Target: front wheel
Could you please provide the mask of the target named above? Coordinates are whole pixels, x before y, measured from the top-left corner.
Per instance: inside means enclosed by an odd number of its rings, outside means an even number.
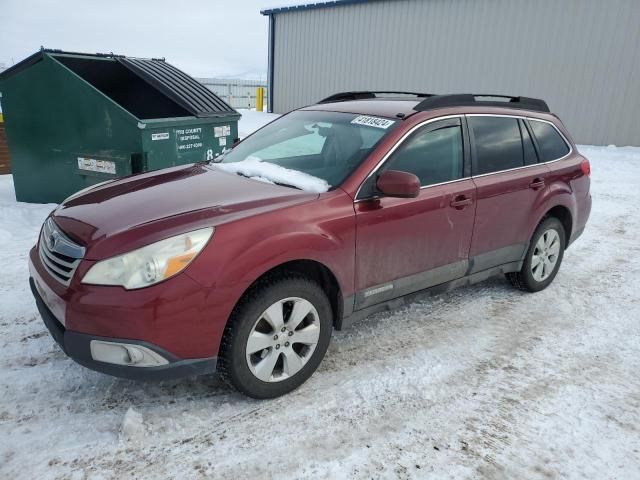
[[[522,269],[518,272],[508,273],[507,277],[515,287],[525,291],[536,292],[544,289],[552,282],[556,275],[562,261],[566,242],[565,231],[560,221],[553,216],[542,221],[534,233]]]
[[[272,398],[289,392],[304,383],[318,367],[328,348],[332,331],[332,310],[328,299],[321,287],[314,282],[302,276],[292,275],[264,280],[252,287],[235,309],[223,338],[218,364],[218,369],[225,380],[240,391],[254,398]]]

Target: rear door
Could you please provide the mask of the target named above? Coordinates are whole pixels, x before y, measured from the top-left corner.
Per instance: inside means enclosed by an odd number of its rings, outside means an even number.
[[[465,168],[465,160],[470,160],[464,118],[455,117],[431,122],[417,128],[402,140],[382,166],[364,183],[357,196],[355,205],[357,228],[356,251],[356,310],[463,276],[466,272],[475,211],[475,187]],[[398,170],[413,173],[420,179],[422,188],[417,198],[397,198],[381,197],[374,187],[378,174],[385,170]]]
[[[470,251],[471,274],[496,266],[521,261],[528,245],[532,222],[544,213],[544,194],[549,173],[548,167],[539,162],[528,125],[519,117],[477,114],[467,116],[471,141],[472,157],[472,175],[477,191],[476,219]]]

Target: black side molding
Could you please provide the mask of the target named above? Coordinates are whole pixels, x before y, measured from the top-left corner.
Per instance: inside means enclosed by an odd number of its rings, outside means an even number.
[[[413,302],[450,291],[459,287],[471,285],[505,273],[514,272],[521,270],[523,262],[520,261],[516,262],[512,262],[498,266],[431,287],[383,302],[355,311],[350,315],[342,318],[336,323],[335,330],[342,330],[367,317],[376,313],[391,311]]]

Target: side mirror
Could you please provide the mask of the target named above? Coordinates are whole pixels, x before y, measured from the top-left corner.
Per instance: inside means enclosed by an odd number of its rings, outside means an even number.
[[[390,197],[407,198],[414,198],[418,196],[420,192],[420,182],[417,176],[408,172],[389,170],[380,174],[377,179],[376,184],[377,189],[386,196]]]

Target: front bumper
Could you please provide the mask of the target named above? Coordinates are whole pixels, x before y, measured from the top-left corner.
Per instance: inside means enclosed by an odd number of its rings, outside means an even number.
[[[37,251],[34,247],[30,253],[29,270],[44,303],[62,325],[68,330],[98,337],[144,340],[181,359],[199,359],[217,356],[221,339],[236,297],[228,294],[228,289],[204,287],[186,274],[177,275],[168,280],[146,288],[128,291],[121,287],[88,285],[82,284],[80,280],[94,262],[89,260],[80,263],[70,284],[66,286],[52,278],[41,262]]]
[[[217,357],[193,359],[180,359],[158,346],[147,342],[136,340],[105,337],[76,332],[65,328],[58,320],[43,300],[35,285],[34,279],[30,277],[30,285],[40,314],[47,328],[56,342],[68,356],[78,363],[93,370],[119,377],[134,379],[161,380],[206,374],[214,372],[216,368]],[[91,340],[96,340],[126,345],[139,345],[153,351],[169,362],[164,365],[149,367],[140,367],[114,364],[98,361],[93,358],[91,351]]]

